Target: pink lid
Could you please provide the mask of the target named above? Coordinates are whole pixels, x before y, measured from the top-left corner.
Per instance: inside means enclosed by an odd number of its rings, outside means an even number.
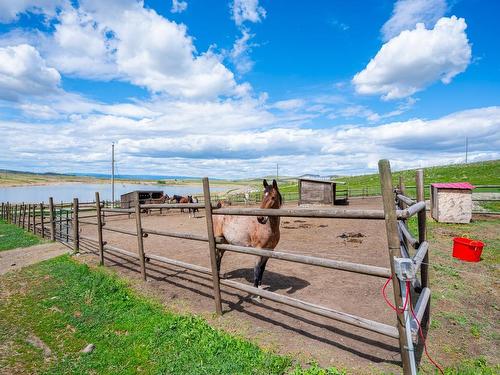
[[[431,186],[438,188],[458,189],[465,190],[471,190],[475,188],[474,186],[467,182],[463,182],[459,183],[432,183]]]

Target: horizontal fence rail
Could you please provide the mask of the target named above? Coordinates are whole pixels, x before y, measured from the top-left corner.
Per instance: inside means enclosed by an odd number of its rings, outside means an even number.
[[[213,215],[230,215],[253,216],[273,216],[292,217],[315,218],[333,218],[356,219],[367,219],[384,220],[384,210],[357,210],[337,209],[333,208],[329,209],[309,209],[305,208],[289,209],[271,209],[249,208],[220,208],[213,211]]]
[[[257,248],[248,247],[223,244],[218,244],[217,249],[261,256],[293,262],[311,265],[357,273],[387,278],[391,276],[390,269],[374,266],[354,263],[302,255],[295,254],[287,252],[282,252]]]

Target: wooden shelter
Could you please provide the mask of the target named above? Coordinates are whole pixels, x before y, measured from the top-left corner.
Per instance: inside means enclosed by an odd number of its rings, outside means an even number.
[[[133,208],[135,204],[137,193],[139,197],[139,204],[151,204],[158,203],[164,196],[164,192],[158,190],[146,191],[142,190],[140,191],[134,191],[121,195],[121,200],[120,208]]]
[[[472,216],[472,190],[475,188],[469,183],[433,183],[431,186],[431,214],[434,219],[439,222],[452,223],[469,223]]]
[[[347,204],[347,195],[341,197],[337,197],[337,184],[344,184],[335,181],[304,178],[299,178],[298,181],[299,201],[299,205],[306,204],[334,205],[343,204]]]

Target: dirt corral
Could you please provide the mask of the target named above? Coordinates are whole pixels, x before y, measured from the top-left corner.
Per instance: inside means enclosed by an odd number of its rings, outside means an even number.
[[[378,370],[399,372],[400,355],[397,340],[263,299],[259,302],[242,292],[222,286],[224,314],[222,318],[215,317],[211,277],[158,263],[152,260],[147,264],[148,283],[140,283],[140,269],[138,261],[106,252],[106,266],[111,267],[137,281],[133,285],[160,298],[168,308],[178,311],[201,314],[216,326],[251,339],[264,346],[303,360],[314,358],[323,366],[346,367],[356,374]],[[380,290],[385,282],[382,278],[270,259],[263,277],[263,285],[265,289],[395,326],[395,315],[383,301]],[[389,261],[384,220],[281,218],[281,240],[276,250],[385,267],[389,267]],[[144,241],[146,254],[156,254],[210,268],[208,243],[149,235]],[[187,213],[171,210],[162,214],[142,215],[143,228],[207,235],[203,209],[196,218],[190,218]],[[222,262],[222,271],[227,278],[249,284],[253,281],[254,256],[226,252]],[[137,241],[135,237],[104,230],[104,239],[109,244],[137,253]],[[380,209],[382,204],[378,198],[352,200],[347,209]],[[136,220],[123,217],[106,219],[109,226],[135,230]],[[82,234],[96,239],[96,226],[82,224]],[[82,258],[91,263],[97,262],[97,257],[88,254]]]

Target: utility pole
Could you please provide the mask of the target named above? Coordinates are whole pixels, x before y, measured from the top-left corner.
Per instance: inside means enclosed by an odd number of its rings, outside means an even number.
[[[465,164],[469,163],[468,162],[468,138],[466,135],[465,146]]]
[[[112,144],[112,207],[114,207],[115,201],[115,194],[114,185],[115,181],[114,170],[114,162],[115,164],[114,155],[114,141]]]
[[[279,165],[277,162],[276,167],[276,180],[278,183],[279,169]]]

